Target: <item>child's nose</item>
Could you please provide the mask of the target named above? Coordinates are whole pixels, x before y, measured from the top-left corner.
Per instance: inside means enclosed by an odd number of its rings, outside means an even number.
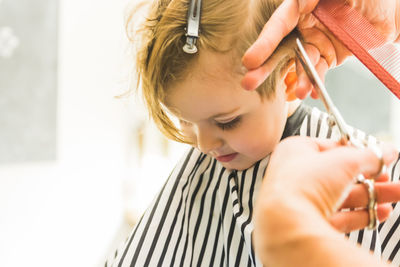
[[[202,130],[197,132],[197,146],[200,151],[206,154],[207,154],[212,151],[219,148],[223,145],[223,140],[219,137],[210,129],[204,129]]]

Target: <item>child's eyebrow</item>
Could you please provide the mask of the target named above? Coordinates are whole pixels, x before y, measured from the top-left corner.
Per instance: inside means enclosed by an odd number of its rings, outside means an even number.
[[[225,112],[219,113],[215,115],[211,116],[211,118],[223,117],[224,116],[231,114],[239,110],[241,108],[239,107],[236,108],[228,112]]]

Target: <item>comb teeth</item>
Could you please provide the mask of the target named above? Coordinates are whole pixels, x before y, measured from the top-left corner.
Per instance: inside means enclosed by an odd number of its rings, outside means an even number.
[[[375,49],[371,49],[369,52],[372,57],[382,65],[382,67],[388,71],[390,75],[400,83],[400,49],[393,44],[389,43]]]
[[[313,13],[357,58],[389,89],[400,99],[400,49],[392,43],[387,43],[387,41],[361,14],[351,7],[336,0],[321,0]]]

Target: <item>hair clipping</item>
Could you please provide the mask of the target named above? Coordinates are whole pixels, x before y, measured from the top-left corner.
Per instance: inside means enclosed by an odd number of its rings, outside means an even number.
[[[198,50],[196,46],[196,42],[199,37],[199,32],[201,9],[201,0],[190,0],[190,3],[188,11],[187,26],[185,30],[186,30],[186,43],[183,47],[183,51],[189,54],[195,54]]]

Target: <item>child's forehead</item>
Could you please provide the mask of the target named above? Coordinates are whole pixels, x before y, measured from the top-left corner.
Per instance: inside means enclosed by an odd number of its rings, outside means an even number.
[[[193,68],[193,70],[186,78],[170,87],[165,97],[164,102],[165,106],[175,115],[189,121],[200,121],[219,113],[225,113],[234,109],[242,108],[248,106],[260,101],[259,94],[255,91],[249,91],[243,90],[240,84],[241,76],[232,74],[232,71],[224,64],[220,64],[216,58],[210,58],[209,63],[216,64],[208,66],[199,62],[197,67]]]
[[[241,67],[240,58],[234,56],[233,52],[229,52],[225,53],[215,52],[208,50],[202,50],[199,54],[198,58],[194,61],[192,66],[188,71],[187,78],[194,77],[199,77],[204,79],[208,79],[212,80],[217,79],[233,79],[237,80],[238,76],[244,75],[244,71]]]
[[[168,98],[175,98],[172,96],[177,94],[188,99],[200,99],[220,97],[226,97],[227,94],[231,95],[236,91],[242,92],[243,91],[240,85],[240,82],[243,77],[244,73],[239,73],[237,65],[231,54],[225,54],[214,52],[207,50],[203,50],[188,68],[185,76],[181,79],[169,86],[166,96]]]

